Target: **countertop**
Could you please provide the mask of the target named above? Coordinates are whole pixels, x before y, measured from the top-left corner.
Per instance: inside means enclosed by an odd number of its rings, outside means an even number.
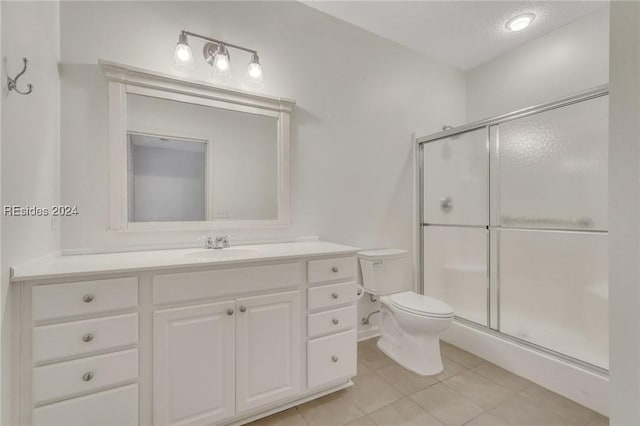
[[[183,268],[209,265],[214,266],[318,256],[355,254],[359,249],[354,247],[320,241],[298,242],[234,246],[230,248],[215,250],[211,249],[207,250],[200,248],[125,252],[63,256],[59,255],[14,266],[11,280],[15,282],[70,277],[97,274],[105,274]]]

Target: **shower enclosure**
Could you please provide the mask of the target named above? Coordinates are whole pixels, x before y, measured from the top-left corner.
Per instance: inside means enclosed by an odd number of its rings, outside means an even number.
[[[457,320],[565,359],[595,371],[606,372],[608,368],[607,198],[608,94],[605,86],[575,96],[453,129],[419,139],[420,202],[421,284],[424,293],[448,302],[455,310]]]

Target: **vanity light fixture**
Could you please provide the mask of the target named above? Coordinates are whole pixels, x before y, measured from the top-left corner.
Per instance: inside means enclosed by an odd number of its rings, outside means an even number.
[[[507,21],[505,25],[508,30],[515,32],[520,31],[528,27],[535,19],[536,15],[532,13],[525,13],[513,17]]]
[[[188,42],[188,37],[193,37],[201,39],[207,42],[204,46],[203,53],[205,61],[213,67],[213,76],[227,78],[231,78],[231,66],[229,48],[240,50],[251,54],[251,58],[247,70],[246,81],[248,85],[259,88],[263,87],[263,77],[262,70],[257,51],[255,50],[236,45],[187,31],[182,30],[175,50],[175,65],[182,66],[193,67],[193,57],[191,49]]]

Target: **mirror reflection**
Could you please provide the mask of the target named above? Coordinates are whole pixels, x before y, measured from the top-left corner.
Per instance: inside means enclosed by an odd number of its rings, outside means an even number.
[[[176,222],[222,220],[275,220],[278,216],[278,164],[277,119],[273,117],[127,93],[127,135],[128,141],[127,164],[128,222]]]

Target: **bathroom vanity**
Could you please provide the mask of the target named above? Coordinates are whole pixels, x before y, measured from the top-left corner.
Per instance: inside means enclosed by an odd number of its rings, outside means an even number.
[[[98,425],[241,424],[351,385],[350,378],[356,374],[356,283],[358,274],[356,248],[318,241],[231,247],[220,250],[189,249],[68,256],[53,258],[14,268],[12,281],[14,302],[14,365],[13,390],[17,425]]]

